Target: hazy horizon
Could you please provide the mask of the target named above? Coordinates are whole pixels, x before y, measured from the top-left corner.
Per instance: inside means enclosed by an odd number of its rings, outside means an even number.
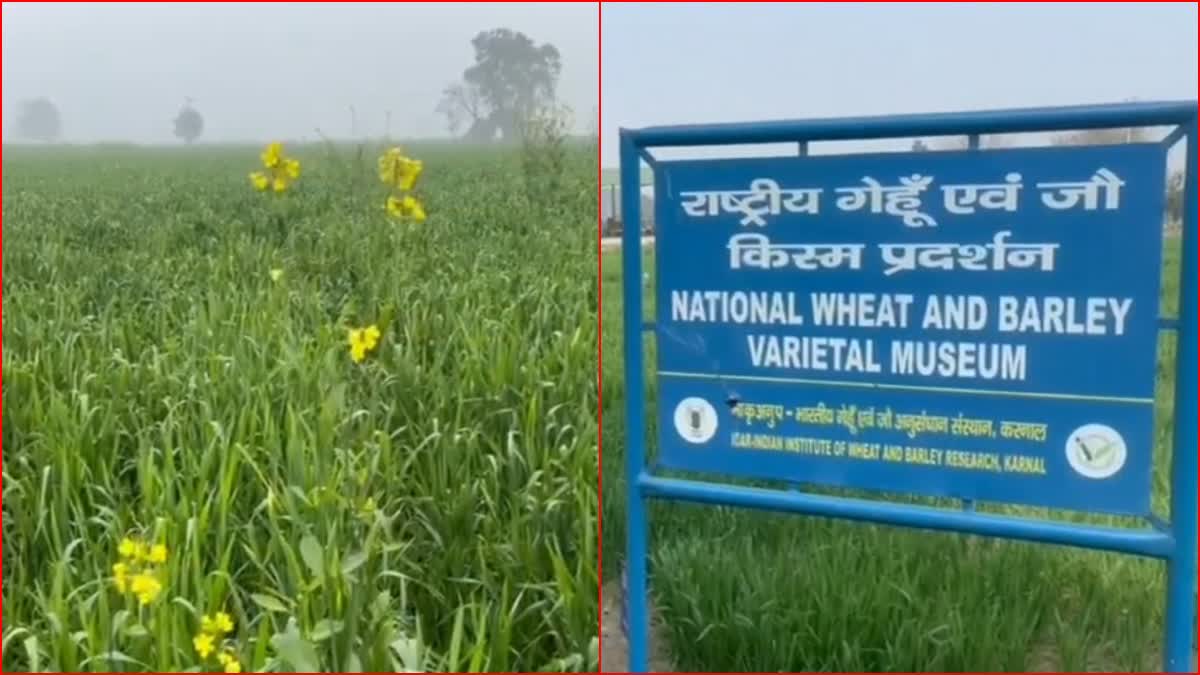
[[[606,168],[618,165],[617,131],[621,127],[934,112],[1087,104],[1131,100],[1195,100],[1197,95],[1197,8],[1195,3],[1035,3],[898,3],[885,5],[856,3],[767,4],[757,3],[605,4],[602,9],[603,61],[602,163]],[[666,149],[654,151],[659,157],[795,153],[794,143],[788,147],[727,148],[720,151]],[[883,148],[886,143],[846,145]],[[752,43],[753,49],[732,48]]]
[[[569,3],[441,4],[316,3],[312,5],[161,3],[3,5],[3,142],[19,142],[10,128],[18,103],[44,95],[55,103],[62,117],[62,143],[178,144],[171,122],[189,97],[206,123],[200,143],[237,144],[279,139],[318,141],[317,129],[332,140],[345,141],[380,138],[387,132],[387,111],[391,111],[390,138],[435,140],[451,138],[444,118],[435,109],[445,86],[457,81],[475,57],[469,40],[482,31],[505,27],[524,33],[536,43],[551,43],[559,50],[562,66],[557,97],[573,109],[575,132],[585,134],[598,101],[598,45],[596,5]],[[356,124],[352,129],[350,105],[355,107]]]

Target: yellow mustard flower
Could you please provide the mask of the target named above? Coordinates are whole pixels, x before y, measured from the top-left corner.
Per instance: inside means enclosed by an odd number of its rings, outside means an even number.
[[[275,268],[270,270],[269,274],[272,281],[275,282],[279,282],[283,275],[283,270],[279,268]]]
[[[113,576],[113,582],[119,593],[126,593],[129,588],[129,567],[127,563],[123,562],[117,562],[112,566]]]
[[[271,190],[277,193],[285,192],[300,175],[301,171],[301,164],[299,160],[285,156],[282,144],[278,142],[270,143],[260,156],[266,171],[256,171],[250,174],[252,185],[259,191]]]
[[[377,326],[372,325],[365,328],[359,329],[350,329],[348,339],[352,360],[357,363],[361,363],[365,358],[367,353],[375,349],[378,343],[381,333]]]
[[[402,199],[392,196],[388,196],[386,203],[386,209],[390,215],[401,219],[404,215],[401,204],[402,204]]]
[[[223,652],[217,656],[218,660],[223,667],[225,673],[238,673],[242,672],[241,666],[235,655],[231,652]]]
[[[403,206],[411,215],[414,220],[418,223],[423,223],[426,219],[426,213],[423,206],[418,200],[411,196],[405,196],[403,202]]]
[[[388,150],[378,161],[379,176],[382,182],[400,190],[407,191],[413,189],[423,170],[423,162],[405,156],[399,147],[395,147]]]
[[[220,635],[225,635],[231,632],[234,628],[231,616],[223,611],[218,611],[213,616],[205,615],[202,617],[201,626],[202,631],[213,634]]]
[[[162,584],[154,575],[144,572],[138,572],[131,577],[129,587],[130,591],[137,596],[140,604],[145,605],[149,604],[157,598],[162,590]]]
[[[203,632],[193,637],[193,647],[202,660],[206,658],[215,650],[215,640],[214,636]]]
[[[422,204],[415,198],[410,195],[406,195],[402,197],[389,196],[387,200],[386,207],[389,214],[398,218],[410,217],[418,223],[423,223],[426,218],[426,213]]]
[[[131,559],[136,559],[138,551],[138,543],[129,537],[125,537],[120,541],[118,548],[118,553],[122,558]]]
[[[253,186],[259,191],[265,191],[269,186],[270,180],[264,173],[256,171],[251,173],[249,176]]]
[[[367,351],[365,340],[363,338],[363,331],[360,329],[351,329],[349,337],[350,351],[352,360],[357,363],[361,363],[365,358]]]
[[[151,563],[161,564],[166,562],[168,553],[166,546],[161,544],[156,544],[151,546],[145,560]]]
[[[377,346],[381,333],[377,326],[371,325],[364,330],[363,336],[368,350],[372,350]]]
[[[260,156],[264,167],[271,169],[278,168],[283,160],[283,151],[282,144],[278,142],[271,142]]]

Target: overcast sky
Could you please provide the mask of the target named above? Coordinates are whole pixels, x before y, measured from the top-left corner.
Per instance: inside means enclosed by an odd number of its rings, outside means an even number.
[[[434,110],[444,86],[458,79],[474,59],[470,39],[480,31],[503,27],[521,31],[537,42],[550,42],[559,49],[563,64],[559,96],[575,109],[578,129],[587,130],[598,95],[598,51],[597,6],[589,3],[403,4],[342,3],[98,4],[3,4],[3,107],[5,140],[19,101],[45,95],[59,105],[66,141],[127,140],[141,142],[174,142],[171,120],[189,96],[206,119],[205,141],[314,138],[317,126],[328,136],[347,137],[350,133],[350,104],[357,109],[360,132],[377,136],[385,130],[385,110],[392,110],[392,136],[421,137],[447,134],[445,122]]]
[[[1197,95],[1197,3],[1138,3],[1118,4],[994,4],[942,3],[920,4],[605,4],[602,9],[603,63],[602,151],[604,166],[617,166],[617,128],[651,125],[944,111],[1106,102],[1136,99],[1195,99]]]

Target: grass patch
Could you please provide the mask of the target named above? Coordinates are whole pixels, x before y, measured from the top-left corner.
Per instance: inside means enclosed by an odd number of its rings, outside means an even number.
[[[374,162],[381,148],[290,147],[304,166],[296,188],[281,196],[253,192],[246,174],[258,166],[258,147],[14,149],[4,157],[3,537],[4,671],[213,670],[192,645],[203,616],[225,610],[234,622],[227,644],[246,670],[587,670],[596,664],[597,600],[595,362],[595,153],[572,146],[552,198],[530,203],[520,153],[439,146],[405,148],[426,164],[418,192],[430,216],[424,226],[389,222]],[[167,546],[159,599],[145,606],[113,587],[119,542],[128,535]],[[362,365],[350,361],[346,328],[375,323],[383,330],[379,346]]]
[[[1118,555],[944,533],[921,532],[808,517],[674,503],[651,502],[651,590],[663,619],[670,650],[680,670],[708,672],[1142,670],[1160,669],[1165,566],[1159,562]],[[625,386],[623,375],[621,253],[616,251],[603,257],[603,496],[605,576],[616,575],[625,558]],[[1174,340],[1165,336],[1160,344],[1156,429],[1154,505],[1158,513],[1168,514],[1169,434],[1173,422]],[[1162,310],[1168,316],[1177,315],[1179,246],[1176,239],[1167,241]],[[1129,521],[1012,507],[989,507],[993,511],[1126,526]],[[654,316],[652,251],[644,255],[643,301],[649,318]],[[653,379],[647,382],[648,450],[654,447]],[[653,341],[647,339],[647,377],[654,369]]]

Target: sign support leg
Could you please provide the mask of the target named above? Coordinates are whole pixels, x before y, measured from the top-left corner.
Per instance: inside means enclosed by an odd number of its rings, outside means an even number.
[[[649,620],[647,602],[647,539],[645,509],[645,498],[641,496],[640,490],[631,488],[629,527],[629,553],[627,563],[627,576],[628,586],[626,599],[628,611],[629,663],[627,667],[629,672],[638,673],[648,672],[649,632]]]
[[[1193,672],[1192,659],[1196,625],[1197,539],[1197,398],[1197,265],[1197,125],[1194,119],[1188,126],[1183,224],[1182,222],[1179,317],[1176,347],[1176,370],[1171,508],[1171,522],[1175,547],[1167,562],[1167,592],[1165,617],[1164,670],[1168,672]]]
[[[624,333],[626,398],[626,460],[627,538],[628,625],[630,653],[627,667],[630,672],[646,672],[649,635],[649,625],[647,605],[647,543],[646,500],[638,483],[645,466],[644,451],[644,384],[642,326],[642,277],[640,156],[632,138],[622,132],[620,143],[620,167],[623,233]]]

